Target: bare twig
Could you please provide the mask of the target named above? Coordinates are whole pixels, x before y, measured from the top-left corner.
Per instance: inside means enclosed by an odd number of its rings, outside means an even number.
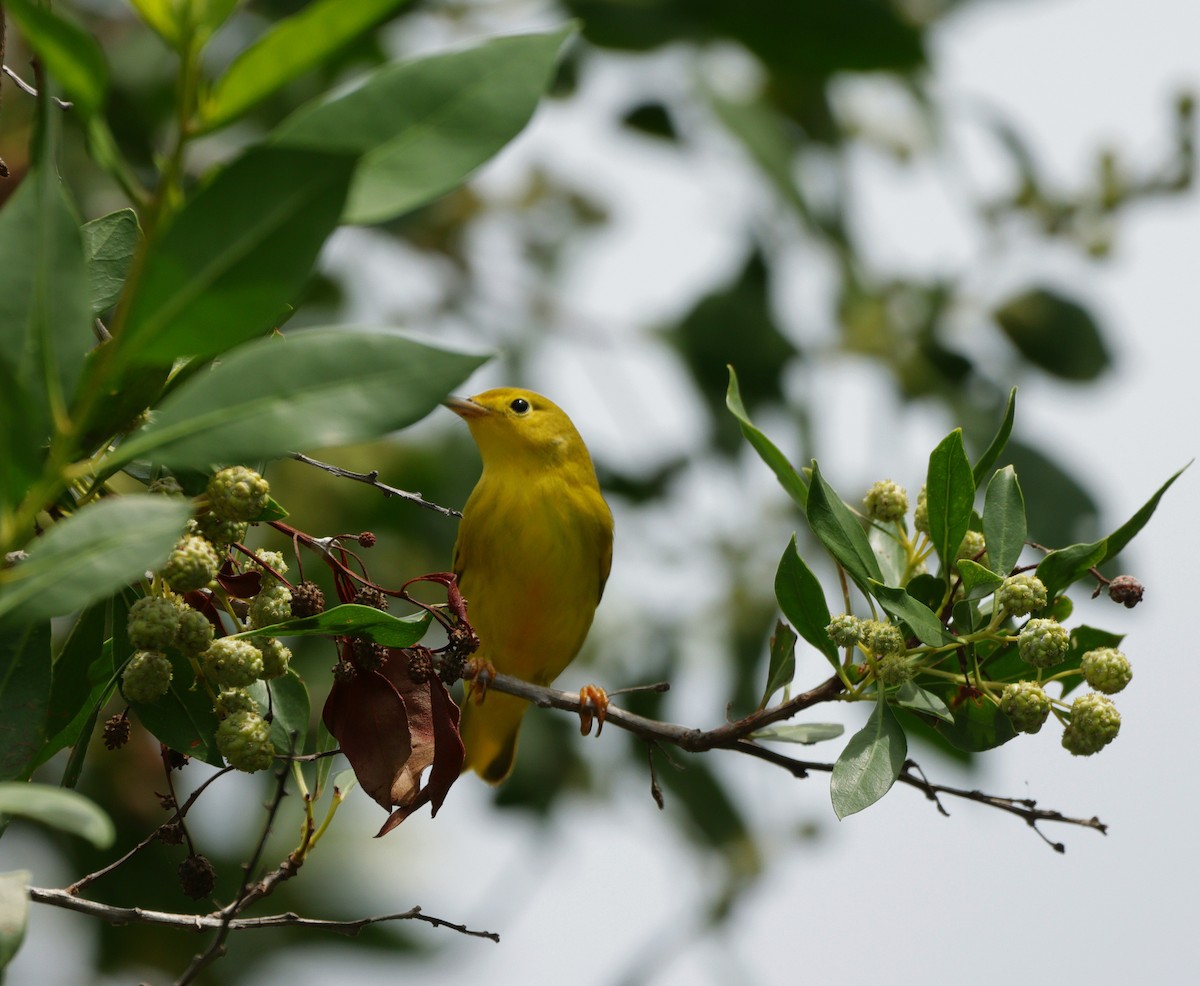
[[[38,89],[23,80],[19,75],[6,65],[2,65],[2,70],[5,75],[9,76],[20,89],[27,94],[36,98],[38,95]],[[54,103],[64,110],[72,108],[73,104],[57,97],[53,97]]]
[[[379,473],[376,469],[366,473],[356,472],[316,460],[301,453],[295,452],[290,455],[296,460],[323,470],[335,476],[361,482],[380,490],[386,497],[397,497],[449,517],[461,518],[461,512],[440,505],[427,500],[419,493],[402,490],[383,483],[378,480]]]

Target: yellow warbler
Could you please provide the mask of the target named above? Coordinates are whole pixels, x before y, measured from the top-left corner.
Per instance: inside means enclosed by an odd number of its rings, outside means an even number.
[[[542,686],[550,683],[573,659],[584,642],[611,567],[613,518],[602,496],[588,450],[568,416],[547,398],[527,390],[500,387],[467,399],[451,398],[445,405],[465,419],[480,450],[484,470],[464,509],[452,564],[481,644],[475,660],[489,663],[498,671]],[[464,701],[460,729],[466,750],[464,769],[470,768],[491,783],[500,783],[512,769],[519,727],[529,703],[512,696],[491,691],[482,703]]]

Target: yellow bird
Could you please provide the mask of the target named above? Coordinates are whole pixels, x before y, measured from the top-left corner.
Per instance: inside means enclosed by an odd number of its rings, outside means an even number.
[[[588,449],[567,415],[547,398],[527,390],[499,387],[468,399],[450,398],[445,405],[465,419],[482,457],[482,475],[465,505],[452,561],[471,621],[481,641],[475,660],[492,664],[497,672],[546,686],[563,671],[583,645],[611,568],[613,517],[601,493]],[[504,780],[512,769],[520,723],[529,703],[492,690],[482,702],[464,701],[460,730],[467,754],[464,766],[494,784]],[[580,703],[590,697],[602,714],[605,700],[599,689],[584,688]]]

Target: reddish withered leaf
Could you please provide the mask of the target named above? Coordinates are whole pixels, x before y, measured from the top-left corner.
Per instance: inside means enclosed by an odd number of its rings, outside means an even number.
[[[324,722],[350,763],[359,782],[368,795],[385,809],[391,809],[395,801],[392,793],[397,779],[403,772],[413,753],[406,704],[394,685],[378,671],[360,671],[352,677],[334,682],[323,710]]]

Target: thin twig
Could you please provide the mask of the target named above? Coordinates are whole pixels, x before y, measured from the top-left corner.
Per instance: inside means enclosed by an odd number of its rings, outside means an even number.
[[[402,490],[383,483],[378,480],[379,473],[376,469],[366,473],[356,472],[316,460],[301,453],[294,452],[290,455],[296,460],[323,470],[335,476],[361,482],[380,490],[386,497],[397,497],[434,511],[448,517],[461,518],[461,512],[426,500],[420,493]]]
[[[31,96],[36,98],[38,95],[38,89],[23,80],[19,75],[6,65],[2,65],[2,69],[3,73],[10,77],[14,82],[22,91]],[[57,97],[53,97],[53,101],[62,109],[66,110],[73,107],[73,103],[61,99]]]

